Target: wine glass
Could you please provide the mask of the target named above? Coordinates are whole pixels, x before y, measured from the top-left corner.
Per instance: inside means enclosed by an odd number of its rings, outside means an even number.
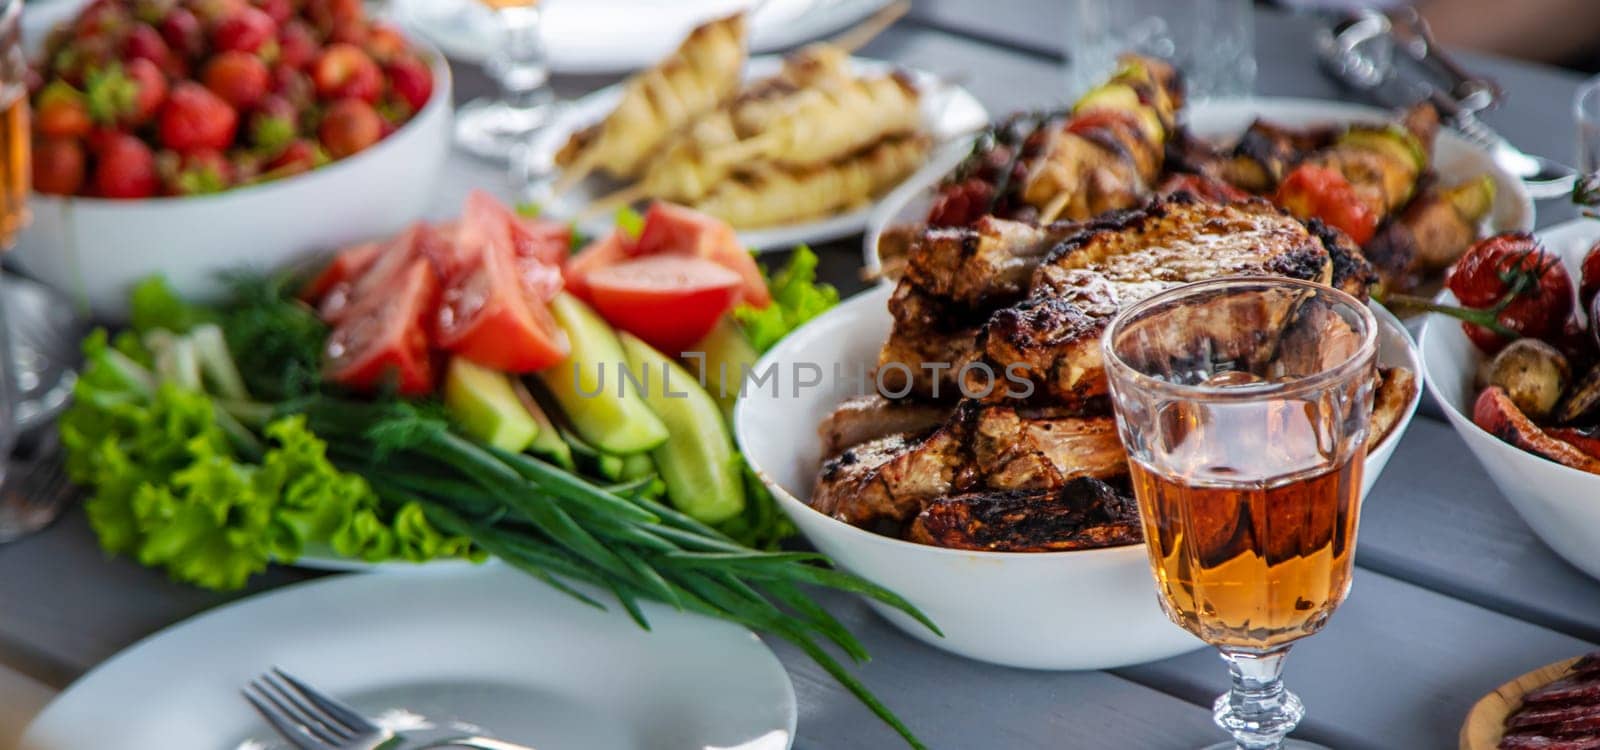
[[[480,0],[493,11],[499,43],[486,68],[501,90],[496,98],[479,98],[465,104],[456,113],[455,128],[456,140],[461,147],[481,157],[499,161],[509,161],[549,119],[553,105],[553,96],[548,84],[549,70],[541,33],[542,12],[537,0]]]
[[[26,80],[27,65],[22,47],[20,22],[23,0],[4,0],[0,5],[0,250],[8,250],[14,245],[18,233],[29,220],[27,201],[31,179],[31,139]],[[10,324],[3,314],[5,306],[0,299],[0,479],[4,479],[6,465],[17,440],[14,385],[16,381],[16,365],[10,339]],[[35,531],[54,517],[55,509],[42,513],[37,505],[13,503],[13,492],[0,493],[0,543]]]
[[[1230,278],[1173,288],[1127,308],[1112,321],[1101,343],[1120,434],[1127,449],[1147,546],[1163,609],[1175,623],[1219,649],[1232,675],[1232,689],[1214,703],[1215,721],[1235,738],[1209,750],[1269,750],[1317,746],[1285,739],[1304,715],[1304,707],[1280,680],[1285,658],[1293,642],[1319,631],[1349,592],[1375,369],[1376,322],[1366,306],[1346,293],[1313,282],[1271,278]]]

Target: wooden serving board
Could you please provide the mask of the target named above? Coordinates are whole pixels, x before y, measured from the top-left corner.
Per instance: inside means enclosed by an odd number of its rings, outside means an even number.
[[[1469,712],[1463,724],[1460,735],[1459,750],[1494,750],[1502,738],[1505,720],[1521,703],[1523,695],[1532,690],[1550,683],[1562,677],[1580,657],[1575,657],[1538,668],[1502,685],[1479,700]]]

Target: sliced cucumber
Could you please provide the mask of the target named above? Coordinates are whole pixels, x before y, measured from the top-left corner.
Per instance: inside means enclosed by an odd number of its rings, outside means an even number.
[[[621,343],[636,377],[648,384],[645,401],[667,426],[670,438],[650,453],[656,468],[666,485],[668,498],[676,508],[705,523],[717,523],[738,515],[746,507],[739,462],[726,423],[716,402],[682,366],[630,334],[621,333]]]
[[[703,366],[706,390],[718,400],[725,418],[730,419],[740,391],[744,371],[754,366],[760,356],[736,323],[730,317],[724,317],[710,333],[691,350],[704,354],[703,361],[687,360],[686,365],[691,371]]]
[[[513,390],[529,414],[539,426],[539,432],[525,450],[533,454],[546,459],[569,471],[575,468],[571,447],[561,437],[551,418],[545,411],[543,406],[532,393],[524,382],[519,380],[513,383]]]
[[[604,453],[626,455],[648,451],[668,440],[667,428],[631,384],[623,384],[627,360],[615,332],[601,317],[576,298],[563,292],[551,302],[551,311],[571,341],[571,353],[567,360],[540,372],[538,376],[578,435]]]
[[[444,402],[449,413],[458,426],[470,436],[495,447],[511,452],[522,452],[533,442],[541,428],[514,391],[512,379],[506,374],[480,366],[462,357],[455,357],[449,364],[444,383]]]
[[[650,454],[646,453],[641,453],[622,457],[619,479],[623,481],[631,481],[655,475],[657,471]]]

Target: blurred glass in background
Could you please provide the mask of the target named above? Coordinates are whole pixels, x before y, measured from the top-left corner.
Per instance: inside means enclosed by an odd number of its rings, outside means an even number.
[[[1075,98],[1110,76],[1119,54],[1130,51],[1169,59],[1184,71],[1191,99],[1246,96],[1252,93],[1256,76],[1253,39],[1253,3],[1249,0],[1068,0],[1069,17],[1066,41],[1069,98]]]

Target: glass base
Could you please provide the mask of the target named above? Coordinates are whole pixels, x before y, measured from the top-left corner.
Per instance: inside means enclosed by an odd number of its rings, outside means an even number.
[[[1318,744],[1292,739],[1287,739],[1280,746],[1280,750],[1328,750],[1330,749]],[[1230,741],[1220,743],[1203,748],[1202,750],[1238,750],[1239,746]]]
[[[534,134],[550,120],[552,109],[550,104],[525,107],[517,107],[500,100],[476,99],[460,107],[455,115],[455,134],[457,145],[476,156],[496,161],[508,161],[518,150],[527,146]]]

